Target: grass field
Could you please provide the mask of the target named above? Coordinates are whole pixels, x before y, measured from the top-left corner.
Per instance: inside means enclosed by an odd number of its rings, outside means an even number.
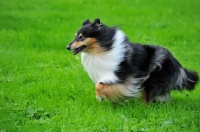
[[[177,92],[172,92],[173,100],[171,103],[159,104],[151,104],[146,107],[142,106],[141,99],[136,99],[123,105],[114,104],[108,101],[100,103],[96,100],[95,96],[94,85],[83,68],[80,61],[80,55],[73,56],[71,52],[66,51],[65,47],[73,38],[75,33],[85,19],[89,18],[92,20],[97,17],[101,18],[101,21],[111,26],[118,25],[127,35],[132,42],[139,42],[145,44],[154,44],[165,47],[171,51],[174,56],[178,59],[185,68],[192,69],[200,73],[200,0],[166,0],[168,1],[156,0],[152,1],[148,0],[101,0],[97,1],[89,0],[85,1],[81,0],[58,0],[54,2],[50,0],[31,0],[20,2],[17,0],[1,0],[0,3],[0,132],[87,132],[92,131],[101,132],[187,132],[200,132],[200,85],[198,84],[195,90],[191,92],[185,91],[181,93]]]

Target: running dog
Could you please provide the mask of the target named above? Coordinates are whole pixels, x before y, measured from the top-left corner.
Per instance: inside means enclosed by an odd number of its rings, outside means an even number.
[[[170,91],[173,90],[177,90],[181,91],[185,89],[188,90],[193,90],[195,86],[199,79],[198,72],[190,71],[182,67],[180,63],[176,60],[168,50],[162,47],[150,45],[143,45],[136,43],[131,43],[126,36],[121,30],[116,27],[109,27],[102,23],[101,23],[99,18],[97,18],[92,22],[90,22],[89,19],[85,20],[82,24],[82,26],[75,35],[75,38],[67,47],[68,50],[72,50],[74,56],[81,52],[81,58],[82,64],[91,79],[95,84],[96,93],[96,97],[99,101],[103,101],[104,98],[107,98],[113,102],[119,102],[137,97],[141,92],[144,102],[147,103],[156,101],[163,102],[171,100]]]

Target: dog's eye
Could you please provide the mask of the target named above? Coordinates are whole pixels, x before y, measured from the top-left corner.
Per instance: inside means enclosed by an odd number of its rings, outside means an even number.
[[[82,39],[83,37],[84,36],[79,36],[79,39]]]
[[[83,41],[84,39],[84,37],[82,36],[80,36],[78,37],[80,41]]]

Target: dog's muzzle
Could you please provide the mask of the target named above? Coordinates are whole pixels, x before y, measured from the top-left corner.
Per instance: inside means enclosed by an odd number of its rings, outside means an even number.
[[[83,51],[87,46],[85,45],[83,45],[79,47],[75,48],[72,46],[70,45],[72,45],[74,41],[72,42],[68,45],[67,45],[66,49],[69,50],[73,50],[73,53],[71,54],[75,55]]]
[[[71,50],[71,45],[74,41],[71,42],[71,43],[67,45],[66,49],[69,50]]]

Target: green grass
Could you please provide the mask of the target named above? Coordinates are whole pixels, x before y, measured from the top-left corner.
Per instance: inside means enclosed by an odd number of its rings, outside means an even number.
[[[157,0],[152,1],[146,0],[109,0],[89,1],[77,0],[58,0],[54,2],[50,0],[31,0],[20,2],[17,0],[1,0],[0,3],[0,132],[65,132],[78,131],[114,132],[119,131],[126,132],[135,131],[154,132],[158,131],[165,132],[200,132],[200,85],[198,84],[195,90],[191,92],[185,91],[181,93],[177,92],[172,92],[173,100],[170,104],[151,104],[144,108],[139,98],[132,102],[127,102],[123,106],[106,101],[102,103],[98,102],[95,97],[94,85],[83,68],[80,61],[80,55],[74,57],[70,52],[66,51],[65,47],[69,42],[73,40],[74,34],[80,27],[83,21],[88,18],[92,20],[97,17],[101,18],[101,21],[111,26],[118,25],[127,35],[132,42],[138,42],[146,44],[155,44],[168,48],[172,53],[181,63],[185,68],[192,69],[200,73],[200,9],[200,0],[169,0],[165,1]]]

